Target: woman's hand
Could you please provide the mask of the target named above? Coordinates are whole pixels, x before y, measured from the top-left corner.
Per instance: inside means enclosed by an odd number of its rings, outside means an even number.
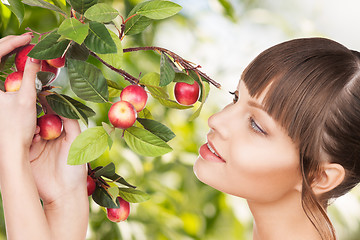
[[[38,60],[28,58],[20,89],[15,92],[4,92],[0,91],[0,100],[1,104],[0,113],[0,130],[1,134],[0,143],[0,148],[3,154],[9,155],[13,154],[13,151],[25,150],[29,150],[36,127],[36,97],[35,82],[36,74],[40,68],[40,61]],[[30,43],[32,35],[30,34],[24,34],[20,36],[8,36],[0,39],[0,58],[13,51],[17,48]],[[0,163],[4,160],[0,158]]]
[[[74,194],[83,193],[86,189],[86,175],[87,177],[86,165],[81,165],[77,166],[67,165],[67,158],[71,144],[80,132],[78,121],[61,117],[63,124],[63,133],[56,139],[47,141],[42,139],[38,134],[39,130],[37,128],[37,133],[34,138],[30,150],[30,161],[33,174],[39,194],[45,205],[56,201]]]

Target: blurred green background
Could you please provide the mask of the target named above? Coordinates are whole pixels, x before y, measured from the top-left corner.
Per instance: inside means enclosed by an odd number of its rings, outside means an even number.
[[[350,48],[360,50],[360,31],[356,31],[360,18],[358,11],[360,5],[357,0],[345,0],[340,3],[335,0],[322,1],[302,0],[275,1],[267,0],[175,0],[184,8],[179,14],[169,19],[156,22],[140,35],[126,37],[123,43],[124,47],[145,46],[155,45],[169,49],[186,59],[201,65],[204,72],[223,85],[221,90],[213,88],[199,118],[192,122],[186,120],[194,110],[174,110],[166,109],[150,99],[148,106],[155,118],[171,128],[177,136],[169,143],[175,151],[158,158],[140,157],[129,150],[123,141],[115,142],[113,148],[91,164],[93,167],[114,161],[117,166],[117,173],[152,196],[148,202],[131,205],[131,214],[126,222],[116,224],[107,220],[105,212],[90,200],[90,220],[87,240],[154,240],[180,240],[251,239],[252,224],[251,215],[244,200],[224,194],[205,185],[198,181],[192,170],[192,166],[197,156],[198,148],[204,143],[207,130],[207,118],[232,100],[228,90],[234,90],[243,69],[259,52],[276,43],[295,37],[326,36],[338,41]],[[4,5],[0,3],[0,38],[10,34],[21,34],[28,27],[38,32],[50,31],[59,25],[61,18],[48,10],[27,6],[24,21],[20,27],[16,18]],[[335,201],[329,211],[338,233],[339,239],[350,240],[360,239],[360,208],[359,189],[355,189],[349,194]],[[152,52],[125,53],[124,69],[136,76],[141,72],[159,71],[159,55]],[[107,113],[109,105],[92,105],[97,114],[89,125],[100,125],[102,121],[107,122]],[[112,5],[125,16],[140,0],[115,0]],[[5,239],[5,229],[2,211],[0,217],[0,240]],[[122,82],[121,78],[108,70],[103,69],[105,75],[115,81]],[[62,72],[58,81],[60,86],[63,82],[65,74]]]

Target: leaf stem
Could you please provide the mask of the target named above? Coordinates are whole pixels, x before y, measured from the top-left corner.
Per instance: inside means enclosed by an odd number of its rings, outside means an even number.
[[[172,57],[176,63],[180,64],[185,70],[192,70],[196,73],[198,74],[216,87],[221,88],[221,84],[217,82],[212,79],[204,73],[198,69],[201,66],[193,66],[193,63],[184,59],[175,53],[171,51],[164,48],[152,46],[148,46],[144,47],[138,47],[122,49],[124,53],[145,50],[150,50],[168,54],[168,55]]]

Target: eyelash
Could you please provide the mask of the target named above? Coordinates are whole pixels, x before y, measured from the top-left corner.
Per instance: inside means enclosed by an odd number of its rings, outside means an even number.
[[[255,133],[259,133],[264,135],[266,136],[267,134],[255,121],[253,118],[254,117],[249,117],[249,125],[251,128]]]
[[[239,98],[237,92],[238,91],[231,92],[230,91],[228,92],[235,97],[233,97],[233,101],[234,105],[238,100]]]

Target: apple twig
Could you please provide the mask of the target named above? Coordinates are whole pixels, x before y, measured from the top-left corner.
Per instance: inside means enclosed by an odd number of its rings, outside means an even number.
[[[174,59],[174,62],[178,63],[186,70],[192,70],[196,72],[198,74],[216,87],[221,89],[221,85],[217,82],[212,79],[204,73],[198,69],[198,68],[202,67],[198,65],[194,67],[192,62],[186,60],[181,57],[177,54],[167,49],[159,47],[151,46],[147,46],[149,47],[138,47],[122,49],[124,53],[129,52],[131,52],[143,50],[150,50],[168,54],[170,56]]]
[[[97,55],[94,52],[90,51],[90,55],[94,56],[97,59],[112,70],[119,73],[121,75],[128,81],[132,84],[138,84],[139,80],[131,75],[125,71],[121,69],[116,68],[111,65],[107,63],[103,60]]]

